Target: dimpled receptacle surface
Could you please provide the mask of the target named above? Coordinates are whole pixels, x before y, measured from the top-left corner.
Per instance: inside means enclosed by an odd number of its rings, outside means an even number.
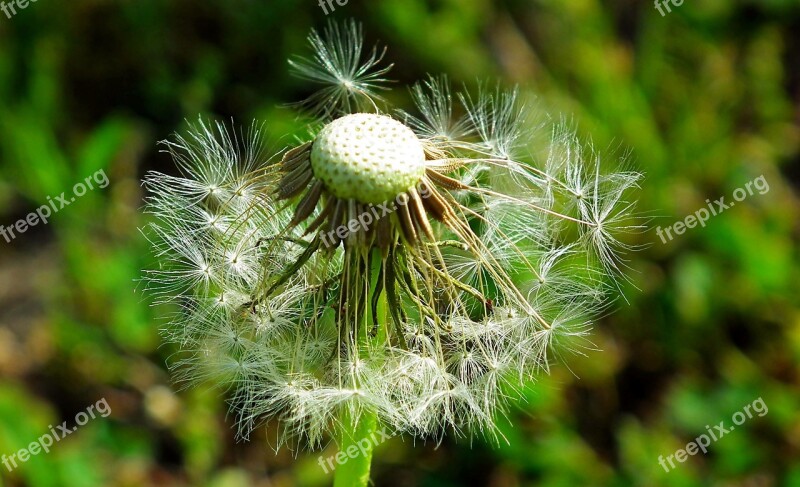
[[[364,203],[376,204],[391,200],[415,186],[423,177],[425,170],[425,157],[423,148],[413,131],[401,123],[387,116],[372,114],[360,113],[345,116],[335,120],[324,127],[314,141],[311,154],[311,162],[313,173],[334,196],[343,199],[351,199]]]

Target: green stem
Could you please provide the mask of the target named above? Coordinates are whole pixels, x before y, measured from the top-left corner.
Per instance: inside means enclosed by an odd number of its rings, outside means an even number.
[[[365,487],[369,484],[371,463],[375,444],[379,441],[376,435],[377,429],[377,417],[374,412],[362,409],[358,418],[352,417],[352,411],[348,408],[344,408],[341,417],[341,428],[338,439],[339,453],[336,457],[344,457],[342,462],[337,461],[338,465],[334,475],[334,487]],[[364,332],[359,334],[359,340],[368,340],[370,335],[367,331],[369,321],[368,317],[372,317],[375,321],[374,325],[380,330],[378,340],[382,339],[381,334],[385,332],[386,318],[386,296],[384,286],[376,282],[370,291],[367,302],[376,304],[369,307],[361,318],[364,324]],[[378,250],[374,249],[369,258],[370,264],[370,274],[372,283],[384,277],[381,268],[381,258]],[[379,294],[375,300],[375,293]]]
[[[344,454],[345,460],[336,467],[334,478],[334,487],[365,487],[369,484],[371,463],[374,447],[377,440],[375,434],[377,430],[377,419],[374,413],[363,411],[358,421],[353,421],[349,412],[344,413],[338,442],[340,453]]]

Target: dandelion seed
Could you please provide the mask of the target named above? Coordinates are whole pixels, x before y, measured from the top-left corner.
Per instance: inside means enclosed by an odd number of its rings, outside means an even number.
[[[378,110],[376,102],[383,100],[377,93],[385,88],[387,81],[383,76],[391,69],[391,65],[379,68],[385,54],[385,49],[380,51],[375,47],[368,56],[364,57],[362,27],[353,20],[342,25],[331,21],[321,36],[316,30],[310,34],[308,40],[314,51],[314,58],[297,57],[289,61],[293,73],[299,78],[311,81],[324,86],[320,90],[302,104],[323,117],[329,117],[361,110]]]

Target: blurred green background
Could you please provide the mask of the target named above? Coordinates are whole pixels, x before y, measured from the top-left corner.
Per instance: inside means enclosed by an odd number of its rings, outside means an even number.
[[[601,0],[349,0],[329,17],[363,21],[369,42],[385,42],[400,87],[429,73],[448,73],[457,84],[497,78],[538,95],[538,105],[557,119],[563,115],[599,148],[628,154],[633,166],[646,174],[639,209],[654,217],[651,225],[665,227],[762,174],[771,188],[663,245],[653,229],[637,237],[647,248],[631,257],[632,282],[614,313],[598,322],[591,339],[602,350],[571,358],[524,391],[524,397],[501,427],[510,442],[497,448],[479,439],[430,443],[397,437],[378,447],[372,475],[376,486],[800,486],[800,272],[798,246],[800,239],[800,1],[689,0],[662,17],[650,1]],[[270,450],[276,439],[273,424],[254,432],[250,442],[236,442],[223,393],[203,387],[181,390],[173,385],[164,363],[172,351],[160,345],[158,330],[167,308],[154,308],[136,287],[141,268],[152,265],[144,238],[140,179],[148,168],[175,174],[174,163],[155,144],[200,115],[246,124],[263,119],[275,150],[302,128],[285,104],[303,98],[311,87],[288,77],[286,57],[306,51],[305,37],[311,27],[323,27],[326,17],[315,1],[39,0],[10,18],[0,12],[0,224],[8,226],[102,168],[111,185],[87,194],[9,243],[0,238],[0,454],[10,455],[104,397],[113,413],[95,420],[11,472],[0,464],[0,484],[7,486],[321,486],[330,484],[313,453]],[[673,452],[761,396],[769,409],[667,473],[657,459]],[[390,99],[406,106],[409,92],[398,88]]]

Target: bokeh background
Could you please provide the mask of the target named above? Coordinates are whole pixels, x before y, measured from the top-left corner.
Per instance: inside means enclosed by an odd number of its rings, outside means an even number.
[[[614,313],[598,322],[591,338],[601,351],[571,357],[523,392],[524,398],[500,425],[509,442],[496,447],[480,439],[429,443],[397,437],[377,447],[372,477],[376,486],[800,486],[800,272],[798,246],[800,239],[800,2],[791,0],[689,0],[662,17],[650,1],[616,0],[350,0],[327,18],[354,18],[364,23],[368,42],[385,42],[400,87],[429,73],[447,73],[456,84],[497,78],[537,96],[538,106],[556,119],[566,117],[599,148],[627,154],[632,166],[646,174],[638,207],[663,228],[763,174],[771,188],[663,245],[653,229],[635,238],[649,247],[631,257],[631,281]],[[261,119],[276,150],[302,128],[286,104],[303,98],[311,87],[288,77],[286,57],[307,51],[304,39],[311,27],[323,27],[327,17],[314,1],[280,0],[39,0],[10,18],[0,13],[0,224],[8,226],[102,168],[111,185],[91,192],[8,244],[0,238],[0,453],[11,454],[104,397],[113,414],[95,420],[12,472],[0,465],[3,486],[325,486],[332,481],[317,464],[317,453],[273,451],[274,426],[255,431],[249,442],[237,442],[222,392],[203,387],[181,390],[172,383],[164,362],[173,350],[160,345],[158,318],[171,310],[152,306],[136,285],[142,268],[152,264],[144,237],[140,179],[148,168],[175,174],[175,166],[156,144],[200,115],[241,124]],[[658,463],[658,455],[668,455],[760,396],[770,412],[754,418],[667,474]],[[403,88],[392,92],[391,101],[406,106],[409,94]]]

